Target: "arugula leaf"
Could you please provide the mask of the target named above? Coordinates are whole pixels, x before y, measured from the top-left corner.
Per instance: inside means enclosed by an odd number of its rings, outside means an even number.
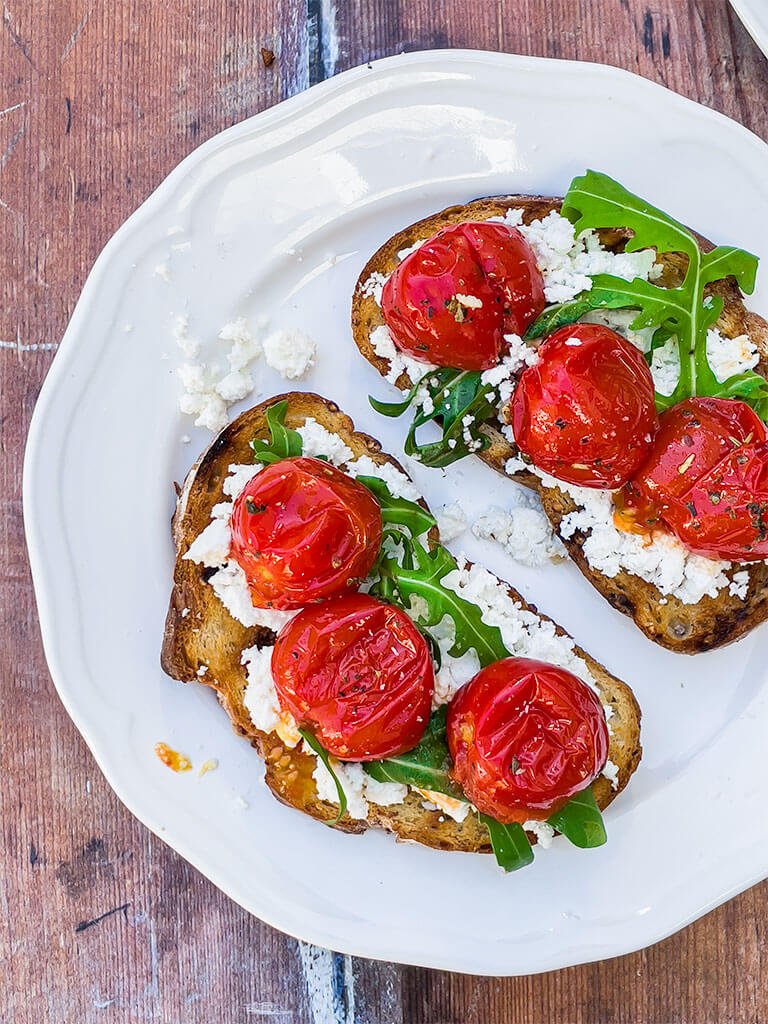
[[[339,799],[339,811],[337,817],[330,823],[335,825],[341,820],[347,809],[347,800],[346,795],[339,779],[330,761],[330,757],[328,753],[322,746],[310,730],[303,728],[299,728],[299,733],[323,763],[331,775],[335,785]]]
[[[270,432],[270,441],[254,439],[249,443],[254,453],[254,460],[267,464],[275,463],[285,458],[300,456],[303,451],[303,443],[301,435],[296,431],[283,426],[288,404],[286,399],[269,407],[266,412],[266,419]]]
[[[378,477],[358,476],[357,481],[367,487],[374,495],[381,508],[382,520],[385,525],[394,525],[401,526],[407,529],[413,537],[418,537],[428,532],[437,525],[434,517],[417,503],[403,498],[395,498],[391,493],[385,482]]]
[[[444,706],[433,713],[423,737],[418,745],[409,752],[379,761],[363,763],[364,771],[378,781],[398,783],[445,794],[456,799],[467,800],[462,791],[450,777],[451,760],[446,739],[446,728],[447,706]]]
[[[431,468],[444,467],[470,454],[485,450],[491,441],[479,428],[496,414],[497,393],[490,385],[482,384],[480,371],[463,371],[451,368],[440,368],[430,372],[420,381],[416,383],[403,401],[396,403],[383,403],[371,397],[368,401],[377,412],[390,417],[400,416],[422,395],[428,396],[426,412],[421,398],[416,402],[414,416],[404,444],[404,452]],[[423,444],[418,442],[416,436],[418,430],[430,422],[440,427],[442,435],[440,440]]]
[[[480,819],[487,827],[494,854],[499,865],[507,872],[515,871],[532,863],[534,858],[533,850],[522,825],[516,823],[505,825],[481,813]]]
[[[606,843],[607,837],[601,813],[596,803],[592,787],[590,786],[573,796],[559,811],[548,818],[548,823],[564,835],[576,846],[582,848],[596,848]]]
[[[422,624],[435,627],[446,615],[452,619],[455,629],[455,641],[450,653],[457,658],[471,649],[475,649],[482,667],[509,656],[498,628],[484,623],[478,607],[442,585],[443,578],[458,567],[456,561],[447,549],[440,545],[429,551],[415,539],[405,542],[414,565],[411,569],[401,565],[395,557],[382,551],[373,571],[382,579],[388,580],[403,607],[408,608],[412,597],[421,597],[426,602],[427,612]]]
[[[761,419],[768,422],[768,380],[752,370],[748,370],[732,376],[719,385],[718,396],[725,398],[740,399],[750,405]]]
[[[530,325],[524,334],[524,340],[528,341],[547,336],[562,327],[571,325],[593,310],[600,308],[626,308],[626,292],[610,288],[600,288],[593,285],[591,290],[580,294],[570,301],[547,307]]]
[[[627,283],[610,275],[596,275],[593,279],[592,308],[629,308],[639,310],[630,328],[637,330],[648,327],[662,328],[677,339],[680,356],[680,378],[672,395],[664,404],[674,404],[694,395],[721,395],[721,388],[706,358],[706,332],[715,322],[724,308],[721,298],[705,297],[705,286],[729,276],[735,277],[742,290],[749,294],[754,289],[758,260],[752,254],[730,246],[719,246],[707,253],[702,252],[694,235],[681,223],[626,189],[607,175],[592,170],[574,179],[566,195],[561,212],[572,221],[577,234],[589,229],[624,228],[634,232],[625,247],[628,252],[654,247],[658,253],[683,253],[687,258],[687,267],[680,286],[666,288],[638,279]]]
[[[369,402],[373,409],[383,415],[392,418],[396,418],[403,414],[412,403],[422,385],[422,381],[417,381],[412,387],[404,399],[400,402],[392,403],[388,403],[378,400],[369,395]]]

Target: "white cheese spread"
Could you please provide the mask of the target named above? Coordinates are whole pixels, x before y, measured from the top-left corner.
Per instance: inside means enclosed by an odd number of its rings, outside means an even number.
[[[563,539],[570,539],[578,530],[586,535],[583,545],[583,552],[590,566],[610,579],[624,571],[635,575],[654,585],[661,593],[676,596],[683,604],[696,604],[705,596],[716,597],[719,590],[730,585],[726,573],[732,563],[708,558],[691,552],[671,534],[659,533],[650,538],[618,529],[614,522],[613,493],[606,490],[578,487],[559,481],[528,465],[539,476],[546,487],[557,487],[572,498],[578,510],[563,516],[558,532]],[[522,463],[516,459],[508,461],[507,471],[516,471]]]
[[[630,253],[615,253],[605,249],[594,231],[587,231],[577,237],[570,221],[554,210],[542,219],[532,221],[528,226],[522,223],[523,210],[513,208],[502,218],[494,218],[518,229],[532,249],[544,281],[545,300],[549,303],[566,302],[592,287],[591,276],[599,274],[610,274],[628,281],[638,278],[648,280],[655,263],[655,251],[651,249]]]
[[[543,849],[547,849],[551,847],[555,834],[555,829],[545,821],[535,820],[530,820],[523,823],[523,828],[527,831],[535,835],[538,843]]]
[[[575,653],[575,641],[569,637],[558,635],[554,624],[523,608],[521,604],[512,598],[506,585],[488,570],[477,564],[460,563],[458,567],[443,577],[441,584],[479,608],[483,622],[500,630],[503,643],[510,655],[541,660],[571,672],[597,692],[598,687],[584,660]]]
[[[429,371],[436,369],[434,364],[418,361],[402,352],[396,347],[389,328],[385,325],[379,325],[372,332],[369,339],[374,352],[380,357],[388,361],[389,365],[385,378],[388,382],[396,385],[398,379],[404,372],[413,383],[419,382]]]
[[[345,794],[347,801],[347,811],[354,820],[365,820],[368,816],[368,802],[386,806],[402,803],[407,794],[407,786],[391,783],[381,783],[366,774],[361,764],[352,762],[341,762],[331,757],[331,763]],[[333,778],[323,762],[318,757],[313,774],[316,785],[318,798],[329,803],[339,804],[338,793]]]
[[[721,383],[730,377],[754,368],[761,359],[756,346],[747,335],[741,335],[735,338],[724,337],[718,329],[710,329],[707,333],[706,351],[709,364],[717,380]],[[666,396],[672,394],[679,379],[680,372],[679,350],[676,338],[671,338],[654,351],[650,368],[656,390]]]

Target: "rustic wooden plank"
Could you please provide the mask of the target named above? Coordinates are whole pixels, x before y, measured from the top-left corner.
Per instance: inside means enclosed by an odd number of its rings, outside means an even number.
[[[421,0],[307,0],[193,0],[171,4],[157,0],[48,0],[35,4],[6,0],[0,37],[0,217],[6,243],[0,251],[0,339],[15,346],[0,350],[4,418],[0,424],[0,478],[5,502],[0,527],[0,625],[5,735],[0,764],[7,781],[0,793],[4,880],[0,946],[6,971],[0,1018],[17,1021],[163,1020],[188,1024],[221,1020],[377,1024],[566,1020],[575,1022],[756,1021],[768,1018],[764,978],[768,891],[759,886],[668,942],[632,957],[536,978],[502,981],[449,975],[314,953],[251,919],[130,818],[109,790],[52,692],[39,643],[21,530],[20,465],[23,436],[51,352],[28,347],[56,345],[91,262],[113,230],[188,151],[211,134],[320,78],[370,57],[425,46],[463,45],[606,61],[640,72],[736,117],[765,137],[768,65],[721,0],[660,0],[647,4],[626,0],[507,0],[498,4],[450,0],[438,6]],[[269,69],[260,61],[262,45],[278,55]]]
[[[0,480],[2,489],[0,615],[4,743],[1,751],[4,903],[0,937],[5,980],[0,997],[0,1019],[7,1022],[164,1021],[257,1020],[310,1021],[306,988],[296,943],[245,914],[132,819],[110,791],[53,693],[40,647],[23,540],[20,496],[22,444],[37,391],[90,265],[112,232],[190,149],[214,133],[308,84],[304,13],[288,0],[161,2],[51,0],[34,4],[8,0],[0,29],[0,220],[5,244],[0,249],[0,340],[11,344],[0,349],[3,416],[0,426]],[[275,51],[275,63],[264,68],[260,47]]]
[[[457,46],[602,62],[629,69],[723,112],[768,139],[768,62],[751,40],[725,0],[610,0],[521,0],[487,4],[448,0],[438,7],[427,0],[368,0],[362,3],[323,6],[327,21],[320,32],[332,40],[337,71],[369,59],[405,50]],[[400,996],[403,1019],[411,1024],[482,1024],[514,1020],[522,1024],[561,1019],[571,1024],[666,1024],[672,1022],[760,1021],[768,1018],[764,921],[768,913],[768,884],[753,889],[676,936],[647,951],[613,961],[530,978],[502,980],[465,977],[411,968],[403,970]],[[371,967],[359,967],[360,983]]]

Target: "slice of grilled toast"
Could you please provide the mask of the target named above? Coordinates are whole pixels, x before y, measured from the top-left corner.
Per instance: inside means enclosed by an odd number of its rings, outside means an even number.
[[[275,397],[249,410],[224,429],[191,470],[180,493],[172,526],[176,555],[173,586],[160,662],[167,675],[184,682],[200,682],[213,688],[238,733],[249,740],[266,762],[266,783],[279,800],[327,823],[332,823],[339,808],[319,800],[312,774],[316,759],[299,748],[287,749],[275,733],[265,734],[254,727],[244,703],[246,675],[240,659],[244,648],[274,644],[274,633],[261,627],[247,628],[231,617],[205,580],[210,570],[182,557],[210,520],[212,507],[225,499],[222,488],[230,465],[252,462],[251,440],[268,436],[265,411],[277,401],[288,400],[285,426],[297,428],[310,416],[331,432],[341,436],[356,457],[366,453],[377,463],[403,468],[392,457],[382,452],[377,440],[355,430],[353,422],[332,403],[311,393],[291,393]],[[489,852],[487,831],[472,814],[461,824],[423,806],[421,797],[411,792],[403,803],[385,807],[371,803],[367,822],[344,816],[336,827],[355,833],[377,825],[400,837],[441,849]],[[603,701],[613,707],[609,758],[618,766],[618,788],[614,790],[606,778],[601,777],[593,784],[598,805],[605,808],[628,782],[640,759],[640,711],[631,689],[578,648],[599,686]],[[534,609],[510,588],[510,594],[526,608]],[[202,666],[208,667],[201,679],[197,672]]]
[[[672,651],[693,654],[731,643],[768,618],[768,567],[762,562],[750,566],[750,582],[746,600],[732,594],[724,587],[715,598],[706,596],[695,604],[686,604],[672,595],[664,595],[652,584],[626,571],[611,579],[589,565],[581,549],[586,537],[578,532],[563,543],[585,577],[617,609],[631,617],[647,637]],[[562,199],[523,195],[479,199],[467,204],[450,207],[404,228],[381,246],[364,267],[354,292],[351,317],[354,340],[363,355],[385,377],[390,369],[389,361],[375,353],[369,338],[376,327],[384,324],[381,308],[365,284],[375,274],[389,276],[400,262],[399,253],[430,237],[447,225],[502,216],[510,209],[522,209],[525,225],[561,209]],[[708,286],[707,292],[721,296],[725,305],[716,326],[726,338],[748,334],[762,356],[757,371],[768,377],[768,322],[745,307],[740,289],[732,277]],[[558,488],[544,487],[536,475],[524,470],[509,477],[540,493],[543,506],[556,530],[564,516],[577,508],[571,498]],[[505,476],[505,464],[518,450],[502,435],[498,420],[481,428],[492,443],[478,457]],[[658,258],[664,269],[657,283],[672,287],[680,283],[685,269],[685,256],[669,253]],[[628,232],[612,229],[599,232],[603,246],[620,252],[629,237]],[[397,379],[397,386],[403,390],[412,386],[406,372]],[[709,251],[714,245],[700,235],[696,236],[703,251]]]

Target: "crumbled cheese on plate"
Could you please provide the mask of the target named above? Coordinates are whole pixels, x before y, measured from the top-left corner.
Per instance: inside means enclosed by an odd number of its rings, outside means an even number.
[[[477,519],[471,530],[478,538],[492,540],[501,545],[514,560],[526,565],[535,567],[566,557],[565,547],[555,533],[535,494],[520,488],[515,490],[516,500],[508,509],[492,507]]]

